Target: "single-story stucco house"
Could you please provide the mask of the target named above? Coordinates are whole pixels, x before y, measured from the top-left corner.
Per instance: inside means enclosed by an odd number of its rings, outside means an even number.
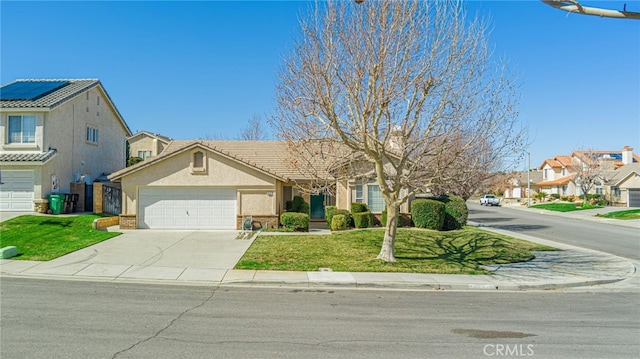
[[[122,212],[119,226],[124,229],[146,228],[161,229],[239,229],[248,218],[257,226],[275,228],[279,223],[279,217],[285,210],[286,203],[299,194],[310,204],[310,220],[325,220],[325,206],[332,205],[348,210],[352,202],[366,202],[373,213],[380,213],[385,207],[378,187],[374,182],[337,181],[333,191],[300,191],[301,187],[312,185],[312,179],[304,177],[289,164],[285,142],[276,141],[180,141],[174,140],[158,155],[110,175],[109,180],[122,183]],[[408,212],[408,205],[401,207],[402,212]]]

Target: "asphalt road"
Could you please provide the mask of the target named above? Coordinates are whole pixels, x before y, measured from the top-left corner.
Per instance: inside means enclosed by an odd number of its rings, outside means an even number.
[[[469,212],[469,220],[483,225],[524,234],[544,239],[609,253],[637,261],[640,260],[640,232],[635,228],[556,216],[533,211],[526,211],[505,207],[484,207],[474,202],[468,202]]]
[[[495,357],[576,358],[634,358],[640,355],[640,308],[637,291],[601,292],[445,292],[281,289],[217,288],[3,278],[1,288],[1,358],[313,358],[472,358]]]

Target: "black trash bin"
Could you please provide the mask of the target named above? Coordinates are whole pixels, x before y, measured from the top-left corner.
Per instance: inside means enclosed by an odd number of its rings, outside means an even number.
[[[77,204],[79,200],[79,194],[72,194],[72,200],[71,198],[72,204],[71,211],[72,213],[76,213],[77,211]]]
[[[63,207],[64,209],[64,213],[71,213],[72,201],[72,195],[70,194],[64,194],[64,203]]]

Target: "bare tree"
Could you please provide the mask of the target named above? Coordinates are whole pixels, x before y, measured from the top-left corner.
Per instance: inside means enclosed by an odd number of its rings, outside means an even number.
[[[604,158],[602,154],[597,151],[586,150],[588,151],[578,151],[574,152],[572,162],[569,168],[570,173],[574,173],[574,181],[581,190],[584,196],[584,202],[588,204],[588,195],[596,186],[604,184],[607,180],[607,169],[613,170],[613,159]],[[610,166],[607,166],[607,160],[610,160]]]
[[[257,114],[253,114],[251,118],[245,127],[243,127],[238,137],[239,140],[264,140],[268,138],[266,129],[263,124],[261,116]]]
[[[383,242],[378,258],[393,262],[399,207],[415,194],[468,172],[474,158],[488,170],[497,169],[500,160],[520,146],[522,132],[516,129],[515,88],[504,66],[493,63],[486,39],[487,25],[480,18],[468,19],[466,11],[459,1],[368,1],[361,4],[341,1],[318,2],[309,16],[301,20],[301,34],[279,73],[276,115],[270,120],[280,137],[287,142],[293,168],[316,179],[310,186],[328,186],[330,181],[346,184],[347,180],[375,180],[384,199],[388,218]]]

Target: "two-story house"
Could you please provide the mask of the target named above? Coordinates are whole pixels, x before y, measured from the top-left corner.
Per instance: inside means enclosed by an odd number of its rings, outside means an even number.
[[[126,139],[131,135],[131,131],[99,80],[95,79],[20,79],[0,86],[0,177],[0,211],[46,211],[49,195],[53,193],[70,193],[72,185],[78,183],[90,184],[98,177],[124,168],[126,159]]]
[[[144,131],[139,131],[128,139],[129,149],[129,157],[137,157],[143,159],[147,159],[151,157],[156,156],[163,152],[169,145],[173,139],[162,135]]]
[[[577,196],[582,195],[581,189],[575,180],[576,174],[575,169],[589,159],[596,159],[604,180],[592,190],[594,194],[609,195],[618,198],[623,205],[629,205],[636,202],[625,199],[630,192],[633,197],[637,192],[634,178],[638,175],[636,171],[628,171],[628,167],[640,163],[640,157],[633,153],[633,148],[626,146],[621,150],[601,151],[603,150],[575,151],[570,156],[557,156],[552,159],[546,159],[540,166],[542,173],[542,181],[534,183],[540,190],[548,194],[558,194],[562,196]],[[611,182],[612,178],[624,178],[623,182]],[[621,176],[621,172],[630,172],[625,176]]]

